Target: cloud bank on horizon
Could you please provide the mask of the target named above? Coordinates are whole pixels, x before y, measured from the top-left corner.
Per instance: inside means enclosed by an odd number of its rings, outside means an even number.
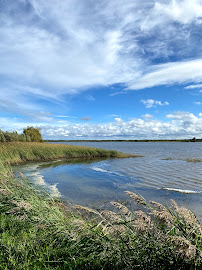
[[[20,130],[28,125],[41,126],[45,138],[97,138],[123,137],[146,138],[178,138],[192,136],[202,137],[201,107],[202,81],[202,49],[201,45],[202,31],[202,0],[130,0],[126,1],[122,0],[73,0],[64,1],[56,0],[43,1],[39,0],[0,0],[0,128]],[[121,116],[113,120],[106,115],[117,114]],[[123,106],[123,102],[130,104],[132,98],[134,106]]]

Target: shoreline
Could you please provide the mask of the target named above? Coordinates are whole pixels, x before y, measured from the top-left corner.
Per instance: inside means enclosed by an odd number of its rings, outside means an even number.
[[[65,143],[72,142],[202,142],[202,139],[194,139],[196,140],[190,139],[180,139],[182,140],[178,139],[180,140],[44,140],[44,142],[67,142]]]

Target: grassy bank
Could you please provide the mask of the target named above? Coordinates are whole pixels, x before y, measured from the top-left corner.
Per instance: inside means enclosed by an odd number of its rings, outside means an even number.
[[[184,207],[179,207],[173,200],[173,206],[169,208],[155,202],[147,203],[139,196],[130,192],[126,192],[134,203],[139,205],[139,211],[133,211],[131,207],[112,201],[115,211],[104,211],[100,212],[81,206],[73,206],[69,208],[59,201],[52,198],[44,192],[37,191],[23,175],[17,179],[13,179],[11,169],[1,164],[0,175],[0,269],[94,269],[150,269],[154,270],[165,269],[202,269],[202,229],[193,213]]]
[[[0,143],[0,159],[3,164],[10,164],[12,165],[27,161],[41,161],[52,160],[62,158],[98,158],[102,157],[107,158],[120,158],[129,157],[133,155],[124,154],[113,150],[105,150],[96,148],[80,146],[66,145],[53,144],[41,143],[30,143],[12,142],[10,143]]]

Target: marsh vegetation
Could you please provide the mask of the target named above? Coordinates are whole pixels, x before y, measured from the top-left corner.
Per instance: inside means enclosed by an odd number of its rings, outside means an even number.
[[[13,142],[9,143],[0,143],[0,160],[5,164],[10,164],[12,165],[21,163],[27,161],[41,161],[52,160],[62,158],[68,159],[71,158],[97,158],[101,157],[108,158],[121,158],[135,156],[135,155],[121,153],[117,151],[113,150],[105,150],[97,148],[81,146],[66,145],[50,144],[33,142],[29,143],[17,142]]]
[[[18,178],[14,177],[10,165],[30,160],[49,160],[60,158],[91,157],[125,157],[129,156],[112,150],[102,150],[94,148],[47,144],[43,143],[1,143],[0,148],[0,269],[135,269],[201,269],[202,263],[202,228],[196,217],[190,210],[178,206],[175,201],[168,207],[153,201],[147,203],[141,196],[129,191],[125,191],[131,200],[128,204],[112,201],[113,211],[105,210],[99,211],[79,205],[65,204],[58,199],[52,197],[40,187],[34,186],[22,173]],[[133,204],[139,205],[137,211],[137,207],[133,208]]]

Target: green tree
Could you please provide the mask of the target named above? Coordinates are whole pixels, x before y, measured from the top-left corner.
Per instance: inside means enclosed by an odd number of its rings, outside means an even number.
[[[40,132],[40,129],[32,127],[29,127],[25,129],[24,128],[23,133],[26,137],[26,141],[29,142],[29,141],[34,142],[43,142],[42,136]]]
[[[196,141],[196,138],[194,137],[189,141],[194,142]]]

